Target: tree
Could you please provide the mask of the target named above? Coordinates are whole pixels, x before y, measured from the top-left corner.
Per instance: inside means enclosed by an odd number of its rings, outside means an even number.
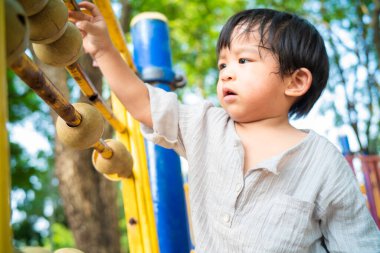
[[[12,225],[15,242],[17,246],[41,244],[43,240],[48,234],[45,230],[38,227],[50,220],[54,220],[64,223],[58,207],[54,214],[50,214],[45,210],[46,205],[59,207],[59,203],[56,200],[57,193],[52,182],[50,170],[52,165],[51,153],[47,151],[41,150],[37,147],[34,149],[39,151],[32,154],[27,152],[24,146],[25,143],[19,143],[14,139],[18,138],[12,134],[12,130],[28,121],[40,121],[41,123],[37,131],[44,134],[51,141],[50,121],[44,112],[48,111],[48,107],[44,107],[40,99],[9,70],[7,74],[8,80],[9,112],[10,148],[11,157],[12,197],[13,220]]]
[[[327,32],[325,33],[331,56],[332,70],[329,85],[329,89],[332,93],[337,94],[343,97],[345,101],[344,106],[339,105],[336,101],[330,101],[331,106],[335,112],[337,125],[347,124],[351,126],[354,132],[360,148],[359,153],[368,154],[378,154],[380,147],[380,139],[378,134],[380,126],[380,89],[379,80],[380,30],[379,23],[380,1],[377,0],[373,1],[347,1],[340,3],[332,1],[321,1],[320,15]]]
[[[62,144],[56,137],[55,148],[55,169],[56,175],[59,181],[59,189],[60,195],[63,201],[63,205],[69,226],[74,236],[77,248],[85,252],[104,253],[120,253],[120,236],[118,226],[118,211],[116,199],[117,195],[115,184],[104,177],[94,169],[91,160],[92,150],[76,151],[62,145]],[[59,89],[69,100],[69,91],[67,85],[67,80],[66,71],[62,68],[58,68],[52,67],[39,63],[40,67],[48,77]],[[86,73],[92,81],[100,96],[102,93],[102,81],[100,71],[96,68],[92,67],[92,62],[87,55],[83,57],[81,62]],[[79,101],[82,102],[89,102],[87,97],[81,95]],[[106,138],[110,138],[112,132],[109,127],[105,134]],[[53,122],[56,121],[57,115],[52,111]]]

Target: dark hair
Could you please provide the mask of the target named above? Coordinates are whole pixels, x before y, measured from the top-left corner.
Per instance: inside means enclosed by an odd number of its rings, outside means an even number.
[[[267,9],[252,9],[239,12],[230,18],[224,26],[219,36],[217,47],[217,51],[218,55],[223,48],[230,47],[234,30],[238,25],[245,29],[237,36],[249,36],[252,32],[257,31],[260,36],[259,48],[265,48],[277,56],[279,63],[279,74],[283,77],[286,75],[291,74],[298,69],[304,67],[308,69],[312,74],[312,83],[310,89],[300,98],[293,104],[289,111],[289,116],[295,116],[295,118],[299,118],[308,114],[326,86],[329,73],[329,64],[325,46],[322,37],[313,25],[304,19],[293,14]]]

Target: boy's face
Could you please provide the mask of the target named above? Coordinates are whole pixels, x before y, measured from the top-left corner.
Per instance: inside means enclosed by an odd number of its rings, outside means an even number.
[[[265,49],[261,48],[259,53],[259,44],[260,40],[258,33],[254,32],[249,37],[244,35],[239,36],[242,28],[237,27],[232,35],[232,39],[230,48],[223,48],[220,52],[218,64],[219,71],[219,78],[217,88],[218,98],[222,106],[234,121],[244,123],[256,121],[281,116],[287,116],[288,112],[288,101],[285,95],[285,89],[286,83],[290,82],[290,77],[281,77],[279,73],[279,65],[278,61],[272,53]]]

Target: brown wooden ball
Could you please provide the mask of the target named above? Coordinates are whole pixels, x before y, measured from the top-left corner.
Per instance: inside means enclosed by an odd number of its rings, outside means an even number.
[[[57,250],[53,253],[84,253],[84,252],[77,249],[71,248],[63,248],[58,250]]]
[[[17,1],[11,0],[6,0],[6,42],[7,58],[7,62],[8,66],[11,66],[15,60],[19,58],[28,46],[29,32],[29,27],[27,18],[25,13],[21,5]]]
[[[40,247],[23,247],[25,248],[21,248],[21,252],[24,253],[50,253],[52,252],[44,248]]]
[[[92,156],[92,160],[93,164],[97,171],[104,174],[108,175],[113,174],[117,174],[118,177],[127,178],[131,176],[132,174],[133,163],[133,159],[130,153],[122,143],[116,140],[110,139],[104,140],[111,149],[112,149],[113,153],[112,157],[108,159],[103,158],[95,149]]]
[[[69,147],[80,150],[89,148],[97,142],[101,137],[103,133],[104,127],[104,123],[103,118],[101,114],[96,108],[91,105],[84,103],[76,103],[72,106],[81,114],[82,118],[81,124],[75,127],[68,126],[66,122],[60,117],[58,117],[56,124],[57,137],[63,144]]]
[[[77,61],[83,53],[82,44],[82,37],[80,32],[75,25],[69,22],[66,30],[64,34],[57,40],[50,44],[33,44],[33,48],[37,56],[40,60],[46,64],[58,67],[62,67],[67,66]]]
[[[47,44],[52,42],[60,38],[65,31],[67,26],[68,18],[68,10],[63,1],[61,0],[48,0],[48,2],[44,8],[39,12],[35,15],[29,16],[30,30],[30,41],[34,43],[40,43]]]
[[[48,2],[48,0],[18,0],[18,1],[23,7],[24,11],[25,11],[27,16],[31,16],[38,13],[39,12],[45,7]]]

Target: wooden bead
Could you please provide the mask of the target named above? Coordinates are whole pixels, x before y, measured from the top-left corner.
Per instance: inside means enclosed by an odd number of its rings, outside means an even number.
[[[63,248],[58,250],[57,250],[53,253],[84,253],[84,252],[77,249],[71,248]]]
[[[30,41],[34,43],[40,43],[47,44],[52,42],[60,38],[65,31],[67,26],[68,18],[68,10],[62,0],[49,0],[45,7],[41,11],[34,15],[29,17],[30,29]]]
[[[50,253],[52,252],[44,248],[40,247],[23,247],[25,248],[21,248],[21,252],[24,253]]]
[[[27,16],[31,16],[39,12],[45,7],[48,2],[48,0],[18,0],[18,1],[22,6]]]
[[[14,61],[20,57],[28,46],[29,34],[29,27],[27,18],[25,13],[21,5],[17,1],[11,0],[6,0],[6,41],[7,59],[7,63],[10,67],[14,62]]]
[[[33,44],[33,48],[37,57],[46,64],[58,67],[62,67],[67,66],[77,61],[79,57],[83,54],[82,43],[82,37],[80,32],[75,25],[69,22],[66,30],[64,34],[57,40],[50,44]]]
[[[89,148],[97,142],[101,137],[103,133],[104,127],[104,122],[103,118],[101,114],[96,108],[91,105],[84,103],[77,103],[73,104],[74,108],[81,114],[82,118],[81,124],[75,127],[69,127],[66,123],[62,118],[58,117],[56,124],[57,137],[63,144],[69,147],[80,150]]]
[[[117,176],[123,178],[129,178],[132,174],[133,163],[133,159],[131,155],[124,145],[121,142],[111,139],[104,140],[108,146],[112,149],[113,153],[112,157],[109,159],[103,158],[95,149],[92,156],[92,160],[93,164],[97,171],[106,175],[117,174]]]

